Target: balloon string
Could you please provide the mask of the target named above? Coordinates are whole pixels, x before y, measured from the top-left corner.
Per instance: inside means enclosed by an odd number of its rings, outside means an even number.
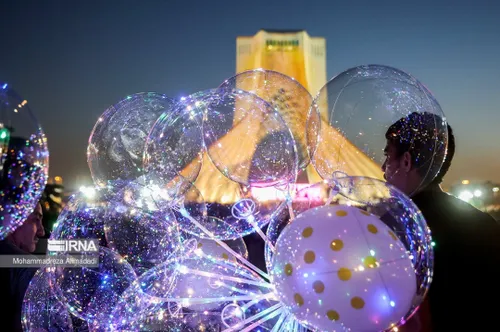
[[[265,317],[261,319],[247,327],[243,330],[240,332],[249,332],[253,330],[254,328],[271,319],[272,319],[277,316],[282,314],[284,312],[284,308],[279,308]]]
[[[257,299],[253,300],[240,307],[243,312],[245,312],[249,308],[254,305],[260,302],[262,300],[260,299]],[[270,294],[272,294],[271,292]]]
[[[216,283],[216,285],[232,291],[242,295],[247,295],[250,293],[246,290],[242,290],[237,288],[232,285],[227,284],[222,282],[223,281],[218,280]],[[257,302],[259,301],[258,299]]]
[[[288,321],[289,317],[289,313],[286,312],[282,314],[276,323],[271,331],[272,332],[277,332],[279,331],[281,326],[283,325],[286,326],[286,322]]]
[[[289,201],[287,198],[287,203],[289,211],[290,219],[291,220],[295,219],[294,211],[293,210],[291,198]]]
[[[274,254],[276,251],[276,250],[274,246],[270,240],[267,236],[255,222],[254,218],[255,217],[251,216],[247,219],[254,229],[261,237],[266,243],[272,251]]]
[[[266,273],[252,264],[238,253],[233,250],[225,243],[219,239],[211,232],[203,226],[196,220],[192,218],[184,207],[181,207],[179,211],[183,216],[187,218],[200,229],[223,248],[229,252],[235,257],[239,259],[242,263],[260,275],[265,279],[270,280],[270,276]]]
[[[183,275],[189,273],[193,274],[203,276],[210,278],[217,278],[221,280],[233,281],[234,282],[238,283],[242,283],[254,285],[266,288],[274,288],[271,284],[259,281],[248,280],[248,279],[234,277],[222,275],[217,274],[204,271],[187,268],[182,269],[181,267]]]
[[[329,192],[329,196],[327,201],[326,201],[324,205],[326,206],[330,205],[333,201],[337,193],[333,190],[335,189],[331,189]]]

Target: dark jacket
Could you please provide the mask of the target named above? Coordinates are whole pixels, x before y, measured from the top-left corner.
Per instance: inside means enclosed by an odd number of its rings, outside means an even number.
[[[4,268],[0,267],[0,298],[3,304],[0,313],[0,326],[2,331],[22,331],[21,322],[21,315],[23,299],[30,282],[37,270],[36,268]],[[0,255],[30,255],[14,245],[8,240],[2,240],[0,243]]]
[[[500,298],[498,273],[500,266],[500,224],[489,215],[475,208],[469,204],[455,197],[440,190],[428,190],[417,194],[412,199],[421,211],[431,231],[434,244],[434,273],[428,296],[428,300],[433,331],[487,331],[494,329],[498,329],[497,318],[498,299]]]

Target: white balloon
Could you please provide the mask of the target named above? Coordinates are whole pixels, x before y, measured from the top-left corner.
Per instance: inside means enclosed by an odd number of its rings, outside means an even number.
[[[377,217],[355,207],[349,206],[323,206],[308,210],[298,216],[284,229],[276,244],[277,253],[273,258],[271,274],[273,283],[276,287],[277,295],[299,321],[311,328],[326,331],[341,331],[348,328],[354,331],[380,331],[397,324],[411,308],[417,285],[416,275],[408,252],[403,244],[389,227]]]

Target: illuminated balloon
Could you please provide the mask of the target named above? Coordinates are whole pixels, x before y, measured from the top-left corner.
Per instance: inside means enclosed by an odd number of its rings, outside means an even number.
[[[415,78],[399,69],[378,65],[365,65],[349,69],[336,76],[325,85],[314,98],[314,111],[309,113],[308,144],[312,151],[312,161],[317,171],[323,179],[331,179],[334,171],[343,171],[352,176],[365,176],[382,179],[381,167],[385,160],[384,149],[386,145],[386,133],[390,140],[395,140],[411,151],[414,162],[414,167],[423,176],[419,187],[425,186],[433,180],[443,164],[447,147],[447,126],[444,114],[439,104],[429,90]]]
[[[308,115],[312,102],[312,96],[306,88],[293,78],[275,71],[262,69],[255,69],[242,72],[224,81],[218,88],[229,91],[233,89],[237,89],[247,91],[257,95],[271,105],[280,115],[290,129],[297,145],[299,168],[303,169],[309,164],[310,160],[307,148],[306,129]]]
[[[238,260],[230,253],[225,249],[219,245],[216,241],[207,239],[197,239],[197,253],[200,254],[205,255],[211,258],[218,259],[230,260],[234,262],[238,262]],[[246,259],[248,259],[248,251],[245,243],[243,239],[239,238],[240,239],[224,241],[230,248],[239,254]]]
[[[114,310],[115,326],[130,324],[143,319],[152,313],[159,314],[159,308],[166,308],[164,304],[170,303],[169,310],[171,314],[181,311],[187,313],[219,312],[219,318],[222,309],[231,303],[241,303],[250,302],[258,297],[263,297],[268,289],[259,287],[258,276],[247,268],[230,260],[222,259],[215,259],[196,251],[186,256],[182,263],[172,259],[154,267],[142,275],[138,279],[124,294]]]
[[[154,212],[131,208],[119,200],[110,201],[105,215],[103,218],[105,235],[109,247],[119,254],[132,265],[137,274],[141,274],[153,266],[163,262],[173,253],[180,244],[177,226],[173,213],[168,211]]]
[[[204,148],[202,134],[202,112],[197,104],[199,100],[192,97],[184,98],[170,110],[162,114],[154,124],[151,129],[146,141],[143,159],[143,166],[148,184],[157,184],[160,188],[167,187],[171,187],[173,183],[177,183],[180,176],[187,181],[192,182],[196,179],[200,171],[202,160],[202,155]],[[183,194],[183,192],[179,192],[179,196]]]
[[[38,121],[33,114],[27,101],[19,96],[7,83],[0,82],[0,196],[0,239],[3,239],[25,221],[28,216],[32,213],[42,194],[48,179],[49,154],[45,135]]]
[[[87,153],[88,163],[94,183],[98,186],[106,186],[118,180],[127,181],[134,180],[143,174],[142,166],[144,146],[148,135],[153,125],[160,115],[170,113],[175,104],[174,100],[162,94],[151,92],[146,93],[139,93],[128,96],[106,110],[98,119],[90,135]]]
[[[72,196],[59,215],[54,225],[54,229],[51,233],[50,240],[98,239],[100,245],[105,246],[106,244],[104,228],[104,222],[103,218],[106,211],[106,203],[109,198],[102,192],[105,190],[98,190],[94,198],[88,198],[82,193]]]
[[[205,152],[203,159],[203,164],[200,175],[196,181],[190,194],[186,196],[184,203],[186,207],[206,209],[206,217],[196,219],[202,221],[204,226],[211,231],[214,237],[223,240],[237,239],[253,233],[262,228],[273,219],[280,209],[280,205],[286,198],[284,192],[274,187],[260,187],[249,185],[243,185],[224,176],[213,164]],[[210,236],[201,231],[198,227],[193,227],[192,223],[184,220],[181,215],[177,217],[188,232],[202,238],[210,238]],[[200,212],[195,214],[200,216]]]
[[[277,253],[273,258],[272,270],[273,282],[276,286],[277,295],[299,321],[313,328],[324,330],[340,330],[348,328],[354,331],[380,331],[396,326],[399,322],[410,310],[414,304],[417,291],[417,280],[410,253],[392,230],[376,216],[354,206],[319,206],[301,214],[284,229],[278,240],[276,248]]]
[[[22,311],[22,321],[23,331],[29,332],[46,331],[73,331],[73,326],[71,316],[67,309],[57,298],[52,290],[48,271],[42,268],[36,272],[29,285],[24,296]]]
[[[298,169],[298,158],[295,141],[293,135],[281,116],[270,104],[253,94],[242,90],[225,90],[221,89],[206,97],[204,105],[203,138],[210,158],[219,171],[232,180],[241,184],[264,187],[288,184],[296,180]]]
[[[137,277],[131,265],[120,256],[106,247],[98,247],[98,267],[57,267],[51,276],[53,285],[56,295],[69,311],[73,315],[87,322],[90,327],[97,328],[101,327],[108,322],[109,316],[124,291],[135,281]]]

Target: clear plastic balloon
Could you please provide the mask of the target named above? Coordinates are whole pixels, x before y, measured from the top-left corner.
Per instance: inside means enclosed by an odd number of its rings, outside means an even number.
[[[214,176],[227,180],[221,183],[230,183],[224,195],[230,200],[224,202],[212,201],[207,203],[204,197],[195,185],[187,183],[189,190],[184,189],[185,194],[173,202],[172,209],[181,230],[198,238],[226,240],[236,240],[244,236],[255,232],[269,222],[277,212],[275,208],[279,207],[283,199],[274,201],[266,201],[261,197],[255,195],[252,187],[244,186],[229,180],[216,170]],[[215,192],[215,188],[199,183],[207,194],[211,195]],[[214,179],[210,175],[202,179]]]
[[[188,97],[183,99],[170,110],[160,116],[153,126],[146,141],[143,161],[143,165],[146,176],[147,182],[155,184],[161,188],[166,187],[171,187],[173,183],[177,183],[180,176],[189,182],[193,182],[197,177],[200,171],[202,160],[202,155],[204,148],[202,134],[202,112],[198,98]],[[181,191],[179,195],[184,194]]]
[[[360,331],[384,330],[404,324],[410,316],[414,314],[426,295],[431,280],[433,260],[430,232],[420,212],[410,199],[395,188],[379,180],[360,177],[344,177],[327,186],[333,196],[326,191],[323,204],[311,202],[296,206],[292,213],[298,213],[294,219],[271,225],[273,229],[269,236],[279,236],[275,246],[275,252],[269,256],[272,282],[276,287],[278,296],[299,321],[314,330],[349,329]]]
[[[214,240],[204,239],[196,239],[197,245],[196,253],[200,255],[208,256],[209,258],[229,260],[238,263],[237,257],[235,257]],[[248,259],[248,251],[245,242],[241,237],[237,239],[224,241],[230,248],[239,254],[246,259]]]
[[[151,211],[138,209],[128,206],[119,196],[109,202],[104,216],[103,216],[105,236],[109,247],[119,254],[132,265],[137,274],[141,274],[157,264],[165,261],[176,249],[181,244],[178,229],[174,214],[169,210]]]
[[[201,312],[188,309],[183,307],[177,308],[175,303],[169,303],[158,306],[153,309],[144,310],[145,315],[141,315],[131,324],[117,324],[122,330],[129,331],[154,331],[183,332],[218,332],[227,330],[233,327],[233,331],[242,331],[244,327],[240,327],[236,324],[240,324],[246,319],[250,319],[267,308],[267,303],[255,303],[248,301],[249,302],[231,303],[221,309]],[[271,331],[277,319],[275,318],[258,325],[250,331]],[[257,318],[250,323],[257,321]]]
[[[201,312],[178,312],[173,315],[167,311],[169,310],[159,309],[141,324],[142,325],[140,331],[162,331],[173,332],[177,331],[190,332],[218,332],[223,330],[223,326],[221,322],[220,313],[218,312],[207,312],[209,311]]]
[[[218,88],[229,91],[236,89],[247,91],[255,94],[270,104],[281,116],[291,131],[297,146],[299,168],[303,169],[309,164],[310,160],[307,148],[306,129],[308,115],[312,102],[312,96],[306,88],[293,78],[275,71],[262,69],[255,69],[242,72],[224,81]]]
[[[184,199],[186,195],[192,195],[193,187],[192,183],[180,176],[166,185],[162,185],[161,180],[156,181],[151,177],[145,175],[140,177],[135,181],[126,182],[120,181],[116,181],[113,185],[109,185],[104,189],[109,199],[121,201],[125,205],[133,209],[146,211],[149,213],[159,213],[164,212],[168,214],[173,206],[179,205]],[[201,204],[198,208],[203,209],[205,205]]]
[[[54,225],[54,229],[51,233],[50,238],[52,240],[94,239],[98,240],[101,246],[107,246],[105,237],[104,226],[104,216],[106,212],[107,200],[109,197],[105,195],[105,190],[96,190],[96,195],[92,198],[87,197],[82,193],[72,196],[59,215]],[[57,254],[57,252],[48,252],[52,254]]]
[[[153,304],[144,307],[140,310],[128,311],[124,311],[120,310],[115,312],[115,322],[109,325],[113,327],[111,330],[127,331],[168,331],[175,332],[186,331],[197,332],[195,331],[206,332],[211,331],[215,332],[222,331],[221,315],[221,311],[206,311],[200,312],[190,310],[172,302],[167,303]],[[119,311],[123,313],[122,315],[118,314]]]
[[[195,253],[199,255],[200,259],[186,259],[176,271],[176,284],[171,294],[173,298],[181,298],[178,303],[183,306],[193,311],[201,312],[206,311],[221,310],[224,304],[231,301],[231,297],[239,294],[238,286],[242,287],[229,278],[234,277],[238,277],[238,270],[241,268],[234,258],[229,259],[230,256],[224,257],[215,257],[205,254],[201,247],[200,250]],[[214,299],[221,299],[217,301],[211,301]]]
[[[56,267],[51,275],[54,289],[59,299],[73,315],[88,322],[89,326],[93,328],[101,327],[109,321],[109,316],[118,302],[122,294],[137,278],[132,266],[126,262],[123,258],[108,248],[102,247],[98,247],[99,266],[94,268],[88,267]]]
[[[279,205],[287,198],[283,190],[272,187],[257,187],[249,185],[243,185],[226,177],[217,169],[209,158],[207,153],[203,154],[203,164],[199,176],[194,184],[196,191],[193,189],[190,195],[186,195],[184,202],[186,207],[206,209],[206,217],[196,219],[205,224],[203,225],[213,233],[209,236],[180,215],[178,217],[183,226],[187,228],[190,233],[202,238],[209,238],[213,236],[222,240],[236,239],[255,232],[266,225],[278,212]]]
[[[416,299],[422,300],[427,292],[430,285],[433,268],[433,254],[431,233],[422,214],[416,205],[406,195],[396,188],[380,180],[364,177],[346,177],[337,179],[336,184],[336,189],[338,192],[338,203],[348,204],[352,204],[356,206],[364,206],[367,211],[374,215],[378,216],[385,224],[389,226],[398,237],[405,245],[410,254],[418,281]]]
[[[158,314],[185,317],[196,314],[213,314],[218,313],[220,320],[223,309],[231,303],[243,306],[247,303],[256,304],[261,300],[273,297],[270,285],[262,282],[259,276],[248,269],[230,260],[209,257],[196,249],[185,257],[181,263],[174,258],[151,269],[139,277],[136,283],[125,292],[113,313],[115,327],[125,329],[142,323],[146,317],[154,316]],[[225,316],[225,323],[229,322],[229,318]],[[254,308],[247,313],[250,314]]]
[[[50,331],[73,331],[73,326],[71,316],[67,309],[56,297],[53,291],[50,281],[48,269],[41,268],[36,272],[29,285],[24,296],[22,311],[22,321],[23,331],[27,332]]]
[[[232,90],[220,89],[206,97],[204,106],[203,137],[210,159],[223,174],[232,180],[241,184],[263,187],[288,184],[295,181],[298,173],[298,156],[294,138],[286,123],[278,112],[268,103],[254,94],[241,90]]]
[[[144,174],[142,168],[144,147],[148,135],[153,125],[162,113],[168,115],[172,110],[175,104],[174,100],[162,94],[151,92],[130,95],[109,108],[100,116],[91,133],[87,153],[87,158],[93,180],[97,186],[105,186],[117,180],[131,181]]]
[[[431,182],[440,170],[445,158],[447,146],[447,124],[441,107],[429,90],[414,77],[396,68],[378,65],[366,65],[349,69],[336,76],[325,85],[315,97],[313,103],[316,111],[310,113],[308,128],[308,145],[312,154],[312,161],[317,171],[323,179],[330,179],[334,171],[343,171],[352,176],[366,176],[382,179],[380,168],[385,160],[384,149],[388,139],[410,151],[413,161],[412,167],[418,171],[422,179],[415,191]]]
[[[45,135],[38,121],[30,109],[28,101],[22,98],[6,83],[0,81],[0,156],[1,160],[0,167],[1,182],[0,187],[0,239],[3,239],[25,221],[28,215],[32,213],[41,196],[47,182],[48,176],[49,154]]]

